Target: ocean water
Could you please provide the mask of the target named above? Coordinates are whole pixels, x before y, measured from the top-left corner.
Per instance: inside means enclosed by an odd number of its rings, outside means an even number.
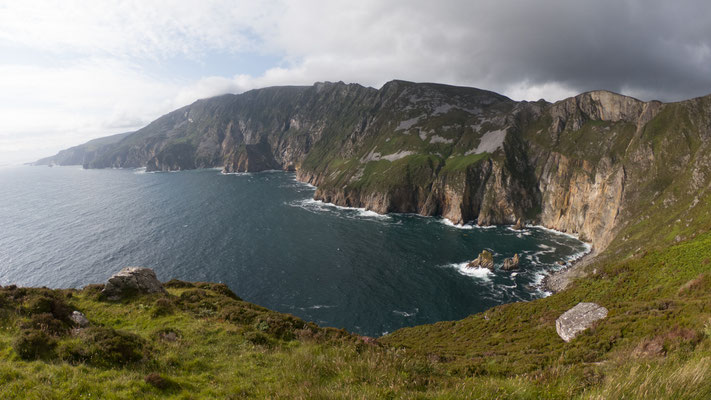
[[[461,318],[502,303],[534,299],[545,295],[539,285],[545,273],[557,267],[555,262],[578,256],[587,250],[586,245],[571,237],[531,226],[522,233],[506,227],[456,227],[441,219],[401,214],[383,216],[368,211],[338,207],[312,200],[314,188],[296,181],[294,174],[282,172],[225,175],[214,169],[168,173],[145,173],[139,170],[85,170],[79,167],[24,167],[0,168],[0,285],[80,287],[90,283],[100,283],[125,266],[146,266],[154,269],[161,280],[175,279],[223,282],[245,300],[327,326],[341,327],[362,334],[377,336],[407,326]],[[483,248],[492,250],[497,264],[516,253],[522,254],[521,268],[514,272],[464,268]]]

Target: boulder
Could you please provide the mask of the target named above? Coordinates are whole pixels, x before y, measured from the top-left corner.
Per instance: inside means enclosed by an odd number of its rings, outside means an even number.
[[[483,250],[476,259],[467,264],[467,268],[486,268],[493,271],[494,267],[493,257],[492,253],[486,250]]]
[[[513,257],[505,259],[502,268],[503,270],[508,271],[516,269],[518,269],[520,259],[518,254],[515,254]]]
[[[129,296],[152,293],[165,292],[165,290],[152,269],[140,267],[126,267],[116,274],[109,278],[101,293],[109,300],[117,300]]]
[[[74,312],[70,315],[70,319],[78,326],[83,328],[89,325],[89,321],[84,314],[78,311],[72,311]]]
[[[594,303],[581,302],[561,315],[556,321],[556,330],[559,335],[564,341],[569,342],[581,332],[589,328],[595,322],[606,317],[609,311],[606,308]]]
[[[513,228],[513,229],[518,230],[523,230],[525,226],[521,218],[518,218]]]

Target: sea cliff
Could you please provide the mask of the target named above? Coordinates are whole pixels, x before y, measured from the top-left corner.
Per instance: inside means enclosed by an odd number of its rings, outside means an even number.
[[[145,168],[149,171],[167,171],[220,166],[227,172],[252,172],[273,169],[296,171],[298,179],[318,186],[315,198],[344,206],[363,207],[380,213],[403,212],[442,216],[456,223],[513,224],[519,219],[577,235],[593,244],[596,255],[607,248],[622,231],[632,229],[657,204],[695,207],[709,183],[708,143],[711,136],[709,96],[677,103],[646,102],[606,91],[589,92],[557,102],[517,102],[495,93],[477,89],[434,84],[391,81],[378,90],[354,84],[320,82],[312,86],[267,88],[201,100],[166,115],[137,131],[102,143],[74,147],[69,158],[66,151],[39,163],[71,164],[80,162],[87,168]],[[677,186],[687,184],[689,189],[680,194]]]

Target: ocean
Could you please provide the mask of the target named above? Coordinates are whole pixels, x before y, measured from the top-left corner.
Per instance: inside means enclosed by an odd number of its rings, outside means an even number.
[[[559,267],[556,262],[582,256],[589,246],[570,236],[531,226],[520,233],[508,227],[454,226],[444,219],[405,214],[380,215],[366,210],[340,207],[312,200],[315,188],[296,181],[294,173],[270,172],[225,175],[215,169],[162,173],[146,173],[142,170],[85,170],[80,167],[0,167],[0,285],[45,286],[54,288],[81,287],[90,283],[100,283],[125,266],[143,266],[153,268],[161,280],[176,279],[224,283],[245,300],[327,326],[343,328],[363,335],[378,336],[402,327],[461,318],[503,303],[532,300],[546,295],[540,284],[546,273]],[[483,248],[492,251],[497,265],[496,271],[464,268]],[[505,258],[517,253],[522,257],[519,271],[508,272],[497,269]]]

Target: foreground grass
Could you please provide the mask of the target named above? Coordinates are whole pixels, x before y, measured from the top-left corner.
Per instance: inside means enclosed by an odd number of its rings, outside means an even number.
[[[661,398],[711,398],[711,235],[705,234],[665,249],[616,263],[590,266],[596,273],[576,283],[572,289],[539,301],[504,305],[462,320],[403,329],[375,341],[340,330],[325,328],[242,301],[223,285],[170,281],[166,295],[143,296],[120,302],[101,301],[97,285],[78,290],[25,289],[10,287],[0,288],[0,399],[174,398],[179,399],[220,398],[392,398],[415,399],[444,398]],[[555,334],[555,318],[580,301],[595,301],[609,308],[609,316],[568,344]],[[72,310],[82,310],[92,325],[79,331],[67,317]]]

